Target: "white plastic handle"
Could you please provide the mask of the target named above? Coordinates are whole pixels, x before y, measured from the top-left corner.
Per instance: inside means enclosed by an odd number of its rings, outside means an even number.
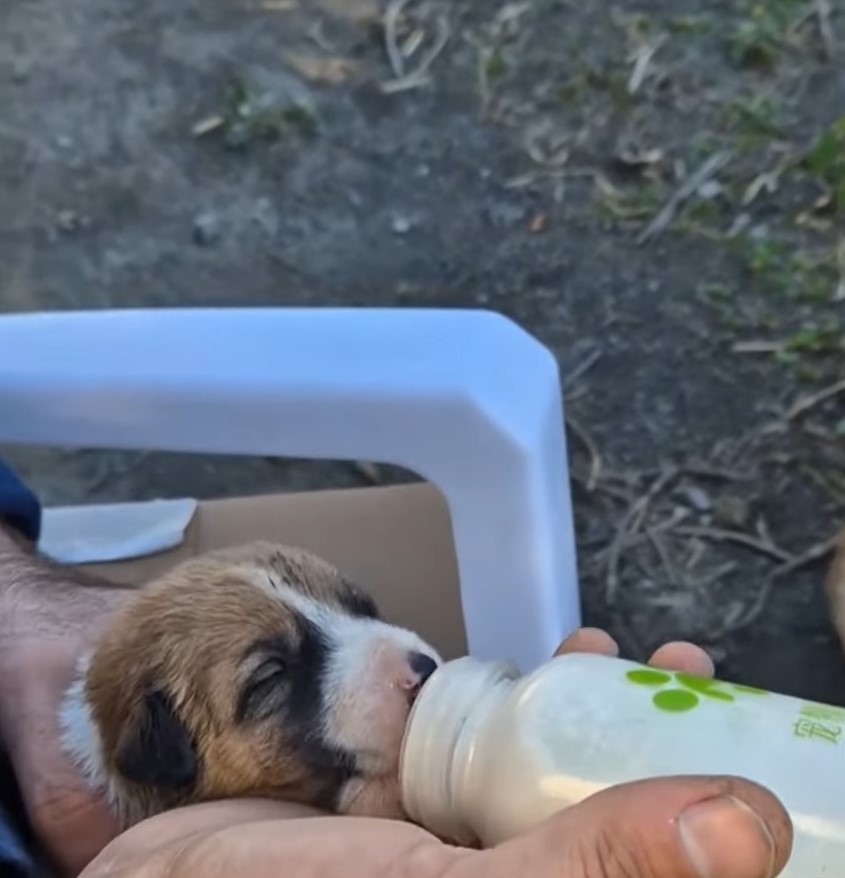
[[[0,442],[28,444],[376,461],[402,466],[420,475],[443,491],[452,517],[469,651],[480,658],[510,658],[526,671],[547,660],[558,643],[581,623],[560,380],[556,361],[545,347],[505,317],[485,311],[395,309],[280,309],[180,309],[26,314],[0,317]]]

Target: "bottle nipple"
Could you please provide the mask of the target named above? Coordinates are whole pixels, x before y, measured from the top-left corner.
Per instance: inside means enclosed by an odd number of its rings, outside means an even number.
[[[505,663],[488,663],[467,657],[441,665],[421,688],[410,713],[400,754],[400,789],[404,808],[409,818],[440,837],[469,847],[477,843],[474,834],[465,823],[461,790],[462,773],[466,768],[469,742],[462,739],[468,722],[482,700],[504,681],[516,679],[519,675],[517,669]]]

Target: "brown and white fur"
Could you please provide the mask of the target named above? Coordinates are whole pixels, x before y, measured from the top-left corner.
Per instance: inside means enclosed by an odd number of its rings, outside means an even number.
[[[414,633],[382,621],[371,598],[340,575],[334,567],[307,552],[262,542],[212,553],[187,561],[129,597],[79,668],[79,677],[67,692],[61,714],[65,746],[93,787],[102,790],[123,826],[186,803],[240,796],[268,796],[344,813],[403,818],[398,792],[398,762],[402,736],[414,694],[441,661],[437,653]]]

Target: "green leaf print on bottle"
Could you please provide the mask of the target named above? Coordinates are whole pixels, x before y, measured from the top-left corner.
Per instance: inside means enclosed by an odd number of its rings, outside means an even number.
[[[641,687],[660,690],[653,695],[652,702],[655,707],[664,712],[671,713],[684,713],[697,708],[703,699],[726,703],[734,703],[738,695],[760,696],[769,694],[764,690],[697,677],[682,673],[671,673],[645,668],[628,671],[626,677],[629,682]]]

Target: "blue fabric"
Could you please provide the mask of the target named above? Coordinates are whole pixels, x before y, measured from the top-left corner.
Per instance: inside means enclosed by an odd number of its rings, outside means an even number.
[[[40,536],[41,524],[41,506],[36,496],[4,462],[0,459],[0,521],[14,528],[31,541],[36,542]],[[37,864],[25,841],[2,801],[0,801],[0,877],[5,878],[36,878],[39,872]]]
[[[0,520],[17,530],[32,542],[37,542],[40,535],[42,510],[38,498],[21,480],[13,470],[0,459]]]
[[[0,803],[0,875],[4,878],[35,878],[39,872],[38,865],[28,849],[26,844],[5,809]]]

